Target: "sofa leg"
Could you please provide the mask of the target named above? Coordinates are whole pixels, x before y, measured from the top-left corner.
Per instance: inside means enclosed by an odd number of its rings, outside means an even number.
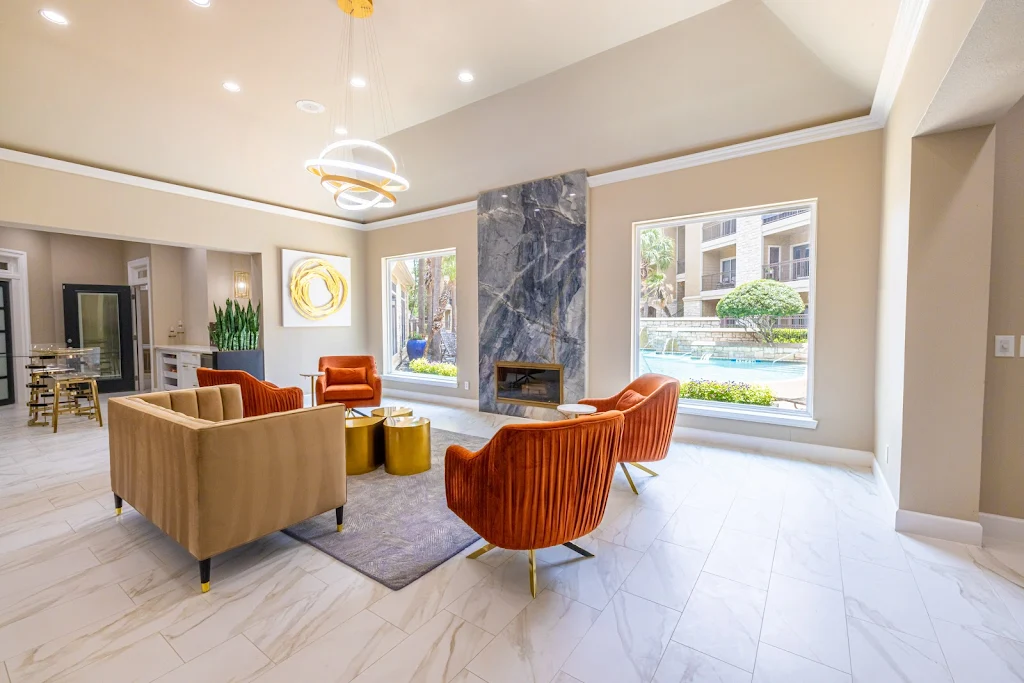
[[[114,493],[115,515],[121,515],[122,513],[123,501],[121,497]]]
[[[340,532],[343,530],[343,512],[344,506],[339,506],[341,507],[336,508],[336,515],[337,531]]]
[[[650,469],[643,465],[633,462],[635,463],[628,463],[651,476],[659,476],[658,473]]]
[[[533,598],[536,598],[537,590],[536,563],[535,550],[528,550],[530,577],[530,584],[531,594]]]
[[[201,590],[204,594],[210,590],[210,582],[211,560],[212,559],[208,558],[200,561],[199,560],[201,585]]]
[[[586,558],[591,558],[595,556],[592,553],[571,542],[567,542],[562,545],[566,547],[581,555]]]
[[[638,491],[628,470],[627,471],[626,463],[620,463],[620,466],[634,494],[639,495]]]
[[[467,559],[476,559],[497,546],[489,543],[473,552],[467,556]]]

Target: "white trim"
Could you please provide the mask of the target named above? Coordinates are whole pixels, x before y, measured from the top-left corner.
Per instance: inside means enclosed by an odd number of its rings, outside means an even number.
[[[374,221],[362,226],[362,229],[371,230],[383,229],[400,225],[417,222],[467,212],[475,212],[477,208],[477,201],[471,201],[439,208],[398,217]]]
[[[25,366],[31,349],[31,331],[29,277],[27,253],[22,251],[0,249],[0,256],[5,256],[15,263],[15,271],[0,271],[0,277],[11,282],[10,292],[13,308],[17,315],[17,319],[13,320],[14,330],[12,346],[15,358],[9,359],[8,363],[13,363],[15,384],[15,404],[24,404],[28,399],[28,391],[26,386],[29,382],[29,374]]]
[[[873,453],[852,449],[738,434],[676,426],[673,438],[679,441],[725,447],[786,457],[804,459],[820,463],[841,464],[863,467],[869,467],[874,458]]]
[[[921,535],[933,538],[980,546],[983,540],[983,531],[981,523],[953,518],[934,515],[902,509],[897,509],[895,516],[895,528],[896,532]]]
[[[1018,542],[1024,542],[1024,519],[987,513],[979,513],[979,522],[982,526],[984,538],[996,538]]]
[[[787,415],[782,410],[775,411],[747,409],[716,404],[700,405],[695,401],[680,401],[678,407],[677,414],[770,424],[806,429],[816,429],[818,422],[807,414],[800,413],[793,415]]]
[[[694,167],[832,139],[880,129],[885,123],[868,115],[845,120],[714,149],[614,171],[589,177],[590,188],[632,180]]]
[[[343,219],[299,210],[233,196],[132,175],[22,152],[0,147],[0,160],[25,165],[151,190],[219,203],[242,208],[339,227],[360,230],[368,230],[367,225]]]
[[[900,5],[884,59],[882,68],[877,85],[870,113],[870,117],[879,122],[882,126],[886,124],[925,16],[930,0],[901,0]]]
[[[393,372],[381,375],[381,380],[399,383],[431,385],[453,388],[458,387],[458,379],[446,377],[414,373],[402,374]]]
[[[406,399],[475,410],[479,410],[479,404],[478,400],[464,398],[444,395],[423,393],[421,392],[391,389],[386,387],[383,390],[383,397],[399,399]]]
[[[874,458],[871,464],[872,469],[876,482],[884,494],[882,497],[887,509],[891,525],[895,527],[895,516],[898,506],[877,458]]]

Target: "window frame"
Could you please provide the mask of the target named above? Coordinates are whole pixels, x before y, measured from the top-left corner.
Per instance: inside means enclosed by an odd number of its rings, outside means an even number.
[[[393,318],[391,314],[391,280],[389,262],[423,258],[455,256],[458,269],[458,250],[454,247],[385,256],[381,257],[381,290],[382,340],[381,349],[383,363],[381,375],[383,379],[398,382],[458,388],[459,377],[446,377],[398,371],[391,366],[393,356],[390,352]],[[408,298],[400,295],[400,288],[396,303],[400,306],[403,299],[407,308]],[[456,365],[459,366],[459,360],[456,356]]]
[[[805,243],[810,249],[808,278],[802,280],[808,282],[808,298],[806,310],[810,311],[808,325],[807,394],[806,409],[801,411],[770,407],[752,406],[685,399],[679,399],[677,414],[718,418],[812,429],[817,427],[814,409],[815,384],[814,369],[816,354],[817,325],[816,284],[818,198],[805,199],[729,210],[689,214],[660,219],[633,222],[632,227],[632,245],[630,314],[631,326],[630,344],[631,360],[631,375],[634,380],[640,375],[640,340],[641,318],[639,270],[640,262],[640,238],[643,230],[661,228],[677,228],[690,223],[735,219],[801,208],[809,208],[808,239]],[[761,248],[758,253],[764,258],[764,232],[762,226],[759,238]]]

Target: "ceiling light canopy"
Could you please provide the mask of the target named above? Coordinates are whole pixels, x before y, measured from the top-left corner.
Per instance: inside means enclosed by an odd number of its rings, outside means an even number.
[[[302,112],[310,114],[322,114],[327,108],[322,104],[312,100],[304,99],[296,101],[296,107]]]
[[[191,3],[197,6],[202,7],[209,7],[211,3],[211,0],[190,0]]]
[[[464,83],[469,83],[474,80],[474,76],[471,72],[463,70],[458,75],[458,80]]]
[[[337,87],[338,106],[331,106],[332,119],[328,129],[328,142],[317,158],[305,161],[305,169],[318,178],[321,186],[330,193],[339,208],[350,211],[394,207],[397,201],[395,194],[409,189],[409,182],[399,174],[396,157],[381,144],[368,140],[355,139],[333,140],[336,135],[346,136],[350,127],[347,117],[352,113],[348,100],[349,87],[362,89],[370,85],[367,78],[353,74],[354,51],[353,28],[358,24],[364,32],[363,40],[357,42],[367,50],[361,63],[371,74],[373,83],[369,95],[373,118],[373,137],[386,137],[394,122],[384,69],[372,20],[373,0],[337,0],[339,8],[346,14],[339,42],[339,81]]]
[[[241,91],[241,87],[238,83],[231,81],[225,81],[222,85],[223,88],[228,91],[233,93],[237,93]]]
[[[68,20],[63,14],[51,9],[43,9],[38,12],[43,18],[52,23],[64,26],[68,25]]]

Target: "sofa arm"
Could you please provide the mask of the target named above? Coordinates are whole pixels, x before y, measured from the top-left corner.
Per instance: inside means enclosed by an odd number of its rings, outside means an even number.
[[[619,398],[618,394],[615,396],[604,399],[598,399],[584,398],[579,401],[580,404],[594,406],[598,412],[606,412],[614,409]]]
[[[282,412],[300,409],[303,407],[304,400],[302,390],[297,387],[291,387],[279,388],[273,385],[263,388],[266,394],[269,412]]]
[[[318,407],[213,424],[199,430],[198,481],[199,559],[203,559],[338,507],[346,503],[345,412],[342,405],[324,405]]]
[[[474,529],[479,528],[486,514],[486,488],[487,484],[486,467],[490,447],[489,443],[477,452],[473,452],[460,445],[454,444],[448,447],[445,458],[445,483],[447,504],[450,509]]]

